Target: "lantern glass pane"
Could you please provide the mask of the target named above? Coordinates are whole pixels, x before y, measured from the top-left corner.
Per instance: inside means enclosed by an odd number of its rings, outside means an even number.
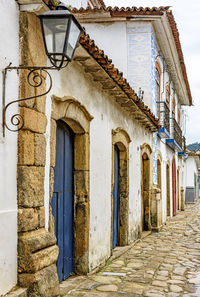
[[[44,28],[44,32],[46,43],[47,51],[49,54],[53,53],[57,53],[61,54],[63,53],[65,38],[68,23],[68,19],[66,18],[44,18],[43,20]]]
[[[71,24],[69,35],[67,47],[66,52],[67,55],[71,60],[76,46],[76,44],[78,40],[80,32],[80,30],[74,22],[72,19]]]

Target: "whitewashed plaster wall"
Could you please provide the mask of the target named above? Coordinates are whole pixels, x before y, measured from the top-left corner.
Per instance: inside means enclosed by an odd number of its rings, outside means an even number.
[[[140,87],[144,92],[144,96],[143,101],[152,109],[152,72],[151,74],[152,58],[151,43],[152,27],[150,22],[137,22],[128,22],[127,25],[128,61],[128,80],[130,84],[137,93]]]
[[[150,107],[152,107],[152,92],[151,69],[151,22],[129,22],[109,22],[105,23],[83,24],[87,32],[100,48],[104,50],[107,55],[111,58],[114,64],[119,70],[123,72],[124,77],[127,79],[131,86],[137,94],[140,87],[144,90],[144,102]]]
[[[78,8],[82,7],[86,8],[88,3],[88,1],[86,0],[72,0],[74,1],[70,0],[62,0],[61,2],[67,5],[72,5],[70,6]]]
[[[194,174],[198,175],[198,171],[197,166],[195,160],[193,156],[188,156],[187,160],[186,161],[186,187],[193,187],[195,186],[194,179]]]
[[[111,192],[112,158],[112,130],[120,127],[127,131],[132,141],[129,148],[129,242],[133,241],[137,238],[140,224],[141,204],[141,167],[140,145],[147,143],[152,147],[152,134],[148,132],[135,122],[132,119],[127,113],[123,111],[115,101],[104,92],[99,83],[94,83],[90,75],[85,73],[82,67],[73,61],[67,68],[59,72],[52,72],[54,85],[52,93],[58,96],[71,96],[83,104],[89,112],[95,118],[91,121],[90,128],[90,228],[89,251],[89,261],[90,269],[94,268],[104,261],[110,256],[111,212]],[[48,108],[47,115],[50,115],[50,105],[47,104]],[[48,173],[45,178],[48,179]],[[48,140],[50,135],[47,135]],[[48,191],[47,186],[45,191]],[[48,123],[50,118],[48,117]]]
[[[6,294],[17,282],[17,183],[17,134],[6,130],[5,138],[3,138],[2,131],[2,124],[0,126],[0,207],[0,295]],[[18,6],[14,0],[1,0],[0,19],[1,19],[0,28],[0,34],[1,38],[0,51],[0,94],[2,94],[2,71],[11,61],[14,67],[19,64],[19,45],[18,18]],[[18,98],[18,77],[15,71],[7,73],[6,88],[6,104],[10,101]],[[10,108],[9,114],[12,115],[17,112],[17,103]],[[2,123],[2,97],[0,102],[0,119]]]
[[[123,72],[124,77],[127,78],[128,76],[128,68],[127,47],[126,22],[105,22],[107,23],[82,24],[86,29],[86,31],[92,39],[94,39],[96,44],[100,49],[104,50],[106,55],[111,58],[115,67],[119,69],[120,72]]]
[[[167,197],[166,176],[166,167],[168,162],[169,162],[170,180],[170,204],[171,208],[170,213],[172,217],[172,159],[174,155],[174,152],[165,144],[165,140],[161,139],[158,137],[157,145],[157,149],[156,151],[157,155],[159,154],[162,160],[161,165],[161,169],[162,175],[161,179],[162,185],[162,220],[163,224],[166,220],[167,216],[167,200],[166,202]]]

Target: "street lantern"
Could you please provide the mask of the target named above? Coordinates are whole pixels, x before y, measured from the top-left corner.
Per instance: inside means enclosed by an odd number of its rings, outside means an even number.
[[[44,14],[37,15],[40,19],[43,37],[46,53],[52,64],[58,69],[59,69],[68,62],[72,61],[75,50],[81,34],[82,28],[76,18],[66,8],[61,5],[57,7],[57,10],[45,12]]]
[[[12,62],[5,68],[3,70],[3,93],[2,100],[3,110],[2,114],[3,124],[3,135],[5,138],[5,127],[10,131],[16,132],[22,129],[24,125],[24,118],[19,112],[11,116],[8,123],[6,116],[7,110],[12,104],[43,97],[49,93],[52,87],[52,78],[48,70],[59,70],[64,67],[70,62],[72,61],[75,50],[80,37],[81,32],[83,29],[75,17],[68,11],[66,6],[62,3],[56,6],[56,10],[47,12],[39,15],[44,43],[46,53],[51,62],[54,67],[42,66],[23,65],[17,66],[11,66]],[[31,87],[40,88],[45,82],[45,86],[48,77],[49,83],[47,90],[36,95],[11,101],[6,104],[6,100],[5,96],[6,90],[6,82],[7,72],[12,70],[28,70],[27,78],[27,82]]]

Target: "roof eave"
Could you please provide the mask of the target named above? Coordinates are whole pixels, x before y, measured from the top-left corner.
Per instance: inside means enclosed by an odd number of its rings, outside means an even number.
[[[122,9],[109,7],[105,9],[79,9],[81,10],[74,9],[73,11],[81,23],[88,23],[115,22],[121,22],[135,20],[147,20],[153,22],[155,28],[161,26],[166,38],[169,42],[171,47],[168,51],[168,59],[173,60],[168,63],[168,68],[172,62],[174,71],[170,72],[174,72],[173,77],[173,81],[178,94],[180,103],[183,105],[192,105],[192,98],[189,84],[185,65],[178,32],[174,18],[168,7],[154,8],[150,9],[136,8],[132,9],[128,8],[127,9],[121,8]],[[162,46],[161,51],[166,54],[166,46]],[[163,38],[161,34],[158,38]],[[176,77],[175,73],[179,75]]]

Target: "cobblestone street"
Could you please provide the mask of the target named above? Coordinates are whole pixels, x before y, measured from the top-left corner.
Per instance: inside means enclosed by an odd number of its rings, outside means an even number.
[[[160,233],[153,233],[139,241],[119,257],[112,261],[108,261],[104,267],[96,273],[85,276],[72,277],[60,284],[61,292],[61,296],[94,297],[104,297],[113,296],[111,297],[124,296],[131,297],[136,296],[159,297],[165,296],[172,297],[184,296],[185,297],[191,297],[200,296],[200,202],[196,204],[187,206],[185,212],[180,212],[174,217],[168,220]]]

